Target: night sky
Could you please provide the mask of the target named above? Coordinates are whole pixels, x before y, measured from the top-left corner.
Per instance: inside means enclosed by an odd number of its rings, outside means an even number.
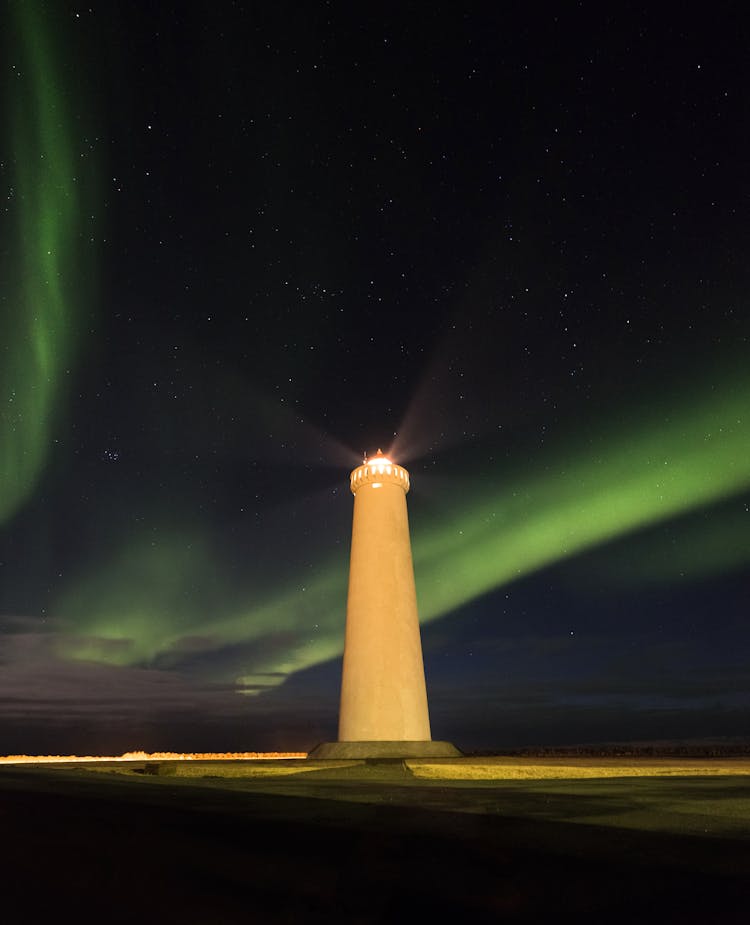
[[[486,4],[14,2],[2,9],[0,316],[0,753],[306,749],[336,736],[352,504],[347,473],[380,446],[411,471],[409,510],[433,735],[469,749],[622,741],[736,740],[750,732],[750,28],[742,5],[630,4]]]

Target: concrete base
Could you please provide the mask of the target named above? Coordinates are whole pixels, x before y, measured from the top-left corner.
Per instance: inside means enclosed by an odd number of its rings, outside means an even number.
[[[443,741],[393,741],[377,740],[375,741],[343,741],[324,743],[317,746],[309,752],[308,758],[317,759],[357,759],[380,758],[449,758],[462,757],[462,753],[451,743]]]

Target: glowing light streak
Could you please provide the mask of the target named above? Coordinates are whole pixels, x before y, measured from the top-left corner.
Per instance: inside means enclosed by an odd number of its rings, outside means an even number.
[[[86,188],[95,166],[87,161],[82,175],[72,136],[73,120],[67,110],[68,94],[54,56],[53,39],[57,31],[48,24],[41,3],[11,3],[9,38],[16,76],[11,97],[4,101],[9,112],[8,136],[14,153],[11,162],[13,196],[10,213],[16,224],[15,233],[7,236],[11,249],[7,265],[3,266],[4,296],[0,316],[3,338],[0,372],[0,524],[9,518],[30,496],[42,472],[52,446],[65,385],[76,351],[86,280],[91,280],[90,241],[85,241],[81,217]]]
[[[635,530],[721,500],[750,487],[750,381],[737,379],[694,403],[639,423],[618,434],[603,434],[566,458],[546,460],[544,470],[487,491],[415,533],[414,554],[422,619],[433,619],[484,593],[538,569]]]

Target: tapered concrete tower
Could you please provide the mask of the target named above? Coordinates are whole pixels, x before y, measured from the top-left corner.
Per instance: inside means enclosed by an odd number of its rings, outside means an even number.
[[[448,742],[432,742],[431,736],[406,501],[410,485],[408,472],[380,452],[353,470],[349,481],[354,498],[354,506],[338,741],[317,746],[310,757],[383,757],[452,756],[461,754]]]

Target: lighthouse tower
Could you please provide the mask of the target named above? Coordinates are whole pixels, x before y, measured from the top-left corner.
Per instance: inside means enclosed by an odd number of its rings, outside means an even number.
[[[350,485],[354,498],[354,506],[338,741],[320,745],[309,754],[312,758],[454,756],[461,754],[448,742],[432,742],[422,654],[406,501],[410,483],[408,471],[379,452],[373,459],[367,459],[350,473]]]

